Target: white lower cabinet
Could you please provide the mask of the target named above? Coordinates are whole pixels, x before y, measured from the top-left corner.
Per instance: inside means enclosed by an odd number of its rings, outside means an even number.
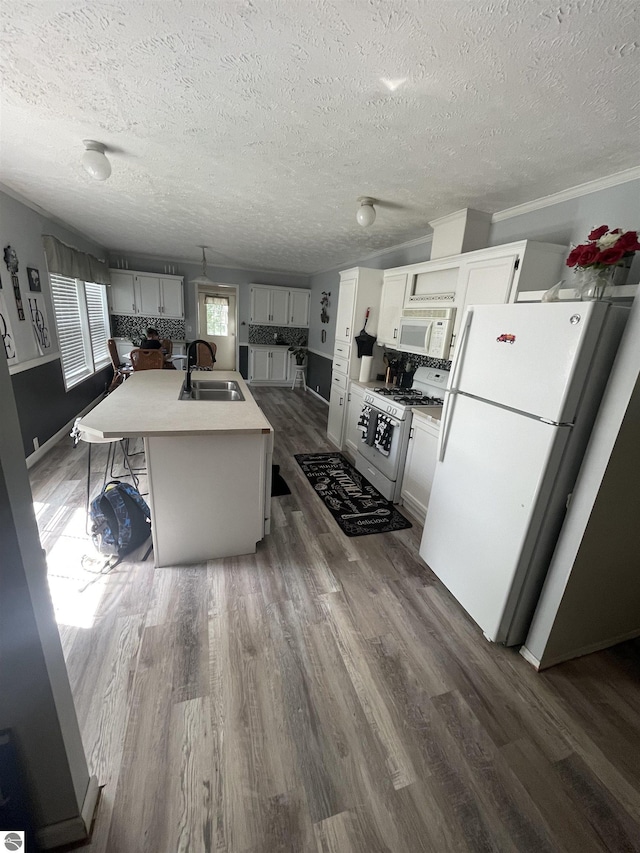
[[[364,394],[364,389],[360,386],[352,382],[350,385],[347,397],[347,407],[345,423],[344,448],[354,460],[356,455],[361,436],[361,432],[358,428],[358,423],[363,406]]]
[[[347,391],[333,381],[330,389],[329,412],[327,426],[327,437],[337,448],[342,448],[342,436],[347,398]]]
[[[412,423],[401,490],[401,501],[419,520],[424,521],[426,514],[433,482],[437,460],[439,428],[418,415],[414,415]]]
[[[249,382],[268,382],[272,384],[284,384],[290,381],[290,355],[287,347],[249,347]]]

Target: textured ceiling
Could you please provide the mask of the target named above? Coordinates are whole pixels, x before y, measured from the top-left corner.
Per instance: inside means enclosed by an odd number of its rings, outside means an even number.
[[[493,212],[638,165],[640,17],[636,0],[498,0],[489,3],[470,0],[128,0],[89,3],[84,0],[3,0],[0,10],[2,95],[0,181],[112,250],[198,261],[197,243],[210,244],[209,262],[304,272],[330,267],[430,233],[427,221],[467,206]],[[106,143],[114,172],[106,183],[93,182],[80,166],[84,137]],[[355,223],[357,196],[380,198],[376,223],[366,231]]]

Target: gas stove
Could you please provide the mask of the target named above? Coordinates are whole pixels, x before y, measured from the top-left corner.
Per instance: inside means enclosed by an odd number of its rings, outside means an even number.
[[[364,403],[403,421],[407,413],[413,408],[441,408],[443,404],[443,396],[448,380],[449,372],[425,367],[420,367],[415,371],[412,388],[382,387],[375,388],[365,391]]]

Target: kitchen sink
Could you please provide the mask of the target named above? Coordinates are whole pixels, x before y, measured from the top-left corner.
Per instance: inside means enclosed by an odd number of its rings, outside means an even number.
[[[244,397],[236,381],[207,380],[197,380],[193,379],[191,391],[187,391],[183,385],[179,399],[186,400],[223,401],[227,402],[236,401],[244,401]]]

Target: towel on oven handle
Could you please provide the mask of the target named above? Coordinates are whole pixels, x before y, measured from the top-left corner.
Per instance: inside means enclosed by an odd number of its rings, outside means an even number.
[[[361,440],[369,446],[373,446],[375,442],[378,419],[378,413],[369,406],[364,404],[361,412],[357,426],[362,433]]]
[[[390,417],[384,414],[379,414],[377,418],[377,422],[374,445],[377,450],[385,456],[389,455],[392,441],[394,426]]]

